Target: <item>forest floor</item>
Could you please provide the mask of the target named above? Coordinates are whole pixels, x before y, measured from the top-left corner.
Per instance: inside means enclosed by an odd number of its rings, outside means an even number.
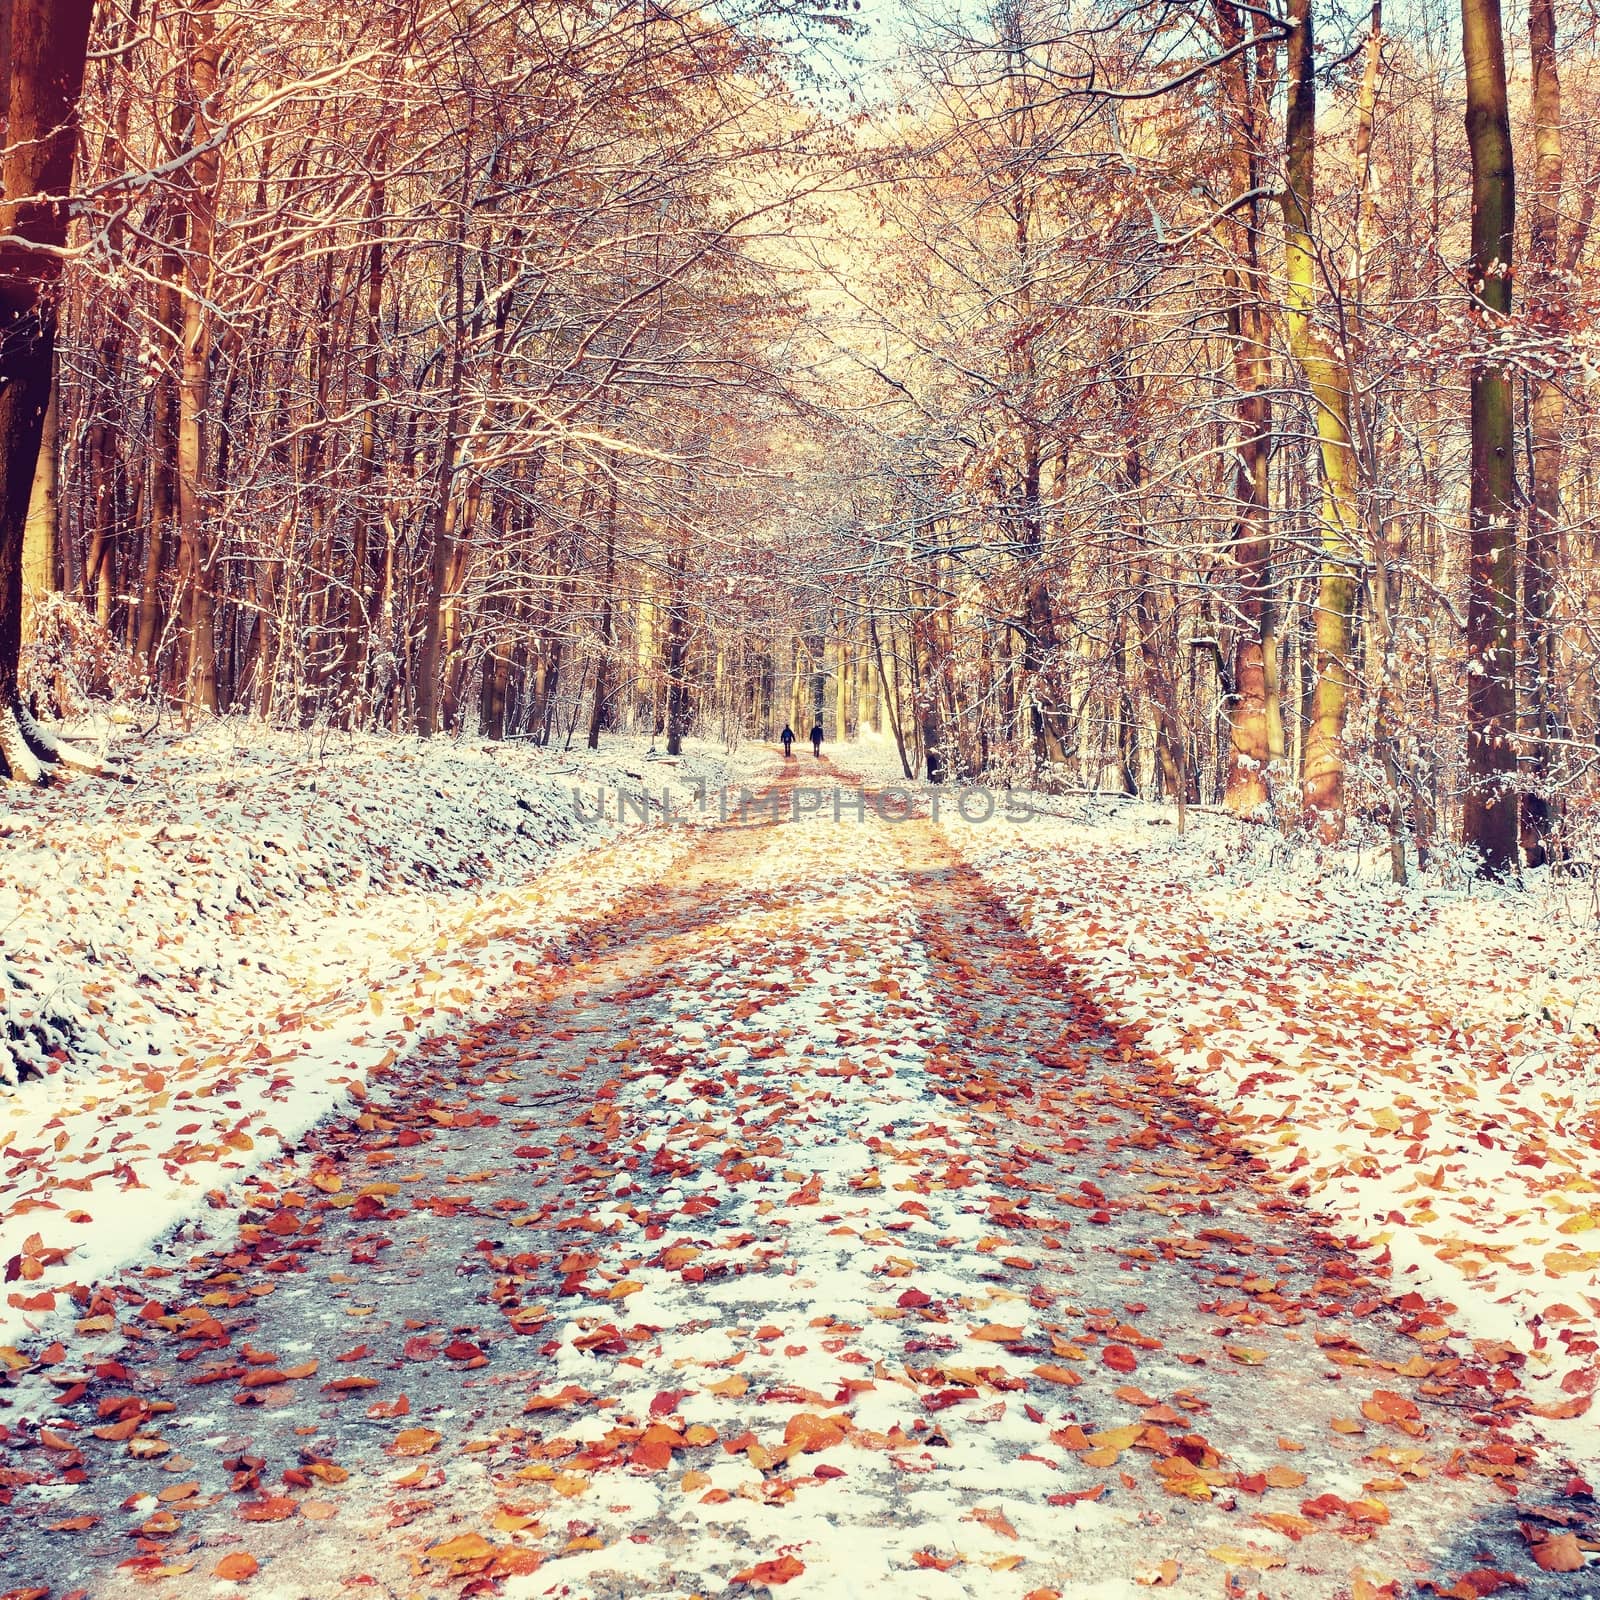
[[[1251,1133],[1190,1080],[1181,1039],[1153,1038],[1133,983],[1106,984],[1100,937],[1082,914],[1024,925],[1007,900],[1037,893],[1050,851],[1010,836],[846,813],[774,816],[688,832],[665,868],[563,927],[559,955],[511,971],[488,1005],[368,1070],[361,1109],[328,1118],[240,1187],[238,1214],[200,1215],[168,1249],[98,1287],[56,1342],[15,1356],[0,1440],[0,1567],[14,1593],[323,1596],[500,1592],[508,1595],[1127,1596],[1155,1587],[1224,1598],[1583,1593],[1598,1531],[1582,1464],[1530,1409],[1525,1350],[1477,1337],[1456,1304],[1415,1289],[1252,1148]],[[805,758],[779,780],[780,803],[800,780],[849,778]]]

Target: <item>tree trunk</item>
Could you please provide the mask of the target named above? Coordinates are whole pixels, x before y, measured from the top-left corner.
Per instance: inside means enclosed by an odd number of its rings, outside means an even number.
[[[1351,384],[1347,364],[1316,320],[1318,258],[1312,236],[1316,143],[1316,82],[1311,0],[1290,0],[1286,129],[1286,186],[1284,190],[1286,307],[1290,349],[1305,376],[1315,409],[1321,488],[1319,531],[1322,558],[1315,607],[1315,680],[1309,722],[1305,732],[1301,782],[1302,804],[1324,842],[1338,841],[1345,827],[1345,728],[1352,677],[1350,660],[1357,584],[1357,471],[1351,431]]]
[[[204,0],[193,9],[189,70],[192,122],[189,132],[188,199],[189,233],[183,273],[182,353],[179,386],[177,457],[178,522],[188,621],[187,697],[191,703],[214,713],[219,706],[214,623],[214,557],[204,485],[204,468],[211,346],[208,306],[211,297],[216,195],[220,176],[220,151],[208,146],[215,117],[222,44],[216,30],[217,0]]]
[[[608,725],[610,713],[610,676],[615,643],[613,597],[615,578],[615,542],[618,484],[613,470],[609,486],[605,519],[605,560],[602,584],[602,602],[592,707],[587,736],[587,748],[598,749],[600,734]]]
[[[869,638],[881,693],[881,705],[889,721],[904,775],[908,779],[914,775],[908,756],[898,706],[898,697],[891,688],[885,669],[884,657],[878,633],[875,614],[869,610],[868,617]]]
[[[1468,621],[1467,754],[1469,784],[1464,813],[1464,841],[1478,851],[1486,871],[1496,878],[1515,871],[1517,860],[1515,716],[1516,616],[1514,531],[1516,510],[1512,385],[1508,369],[1492,362],[1480,347],[1471,369],[1470,576]],[[1482,338],[1492,337],[1511,310],[1515,192],[1500,0],[1462,0],[1463,42],[1467,81],[1466,125],[1472,168],[1472,257],[1469,267],[1470,308]]]
[[[1522,586],[1526,698],[1523,708],[1522,791],[1520,799],[1521,844],[1529,867],[1546,864],[1555,817],[1550,788],[1550,740],[1558,731],[1553,691],[1555,669],[1552,606],[1560,521],[1565,401],[1561,360],[1553,373],[1533,377],[1527,402],[1532,480]],[[1563,267],[1559,206],[1564,175],[1561,86],[1557,66],[1554,0],[1529,0],[1529,22],[1535,162],[1528,231],[1529,254],[1525,293],[1530,306],[1562,352],[1571,332],[1572,305]]]
[[[1268,502],[1268,471],[1271,422],[1269,326],[1265,304],[1266,288],[1259,258],[1259,202],[1248,197],[1233,216],[1233,247],[1238,264],[1225,275],[1230,297],[1227,315],[1236,390],[1235,524],[1231,546],[1238,586],[1229,693],[1225,702],[1229,744],[1224,803],[1242,816],[1263,812],[1270,804],[1271,729],[1276,716],[1276,677],[1267,667],[1277,645],[1271,590],[1272,547]],[[1236,198],[1253,196],[1260,184],[1259,89],[1252,77],[1252,58],[1241,49],[1224,67],[1231,132],[1232,185]],[[1237,50],[1245,34],[1232,0],[1218,0],[1219,35],[1225,48]]]
[[[59,588],[58,559],[60,540],[59,473],[59,383],[52,372],[49,402],[45,414],[24,534],[23,561],[22,633],[24,644],[38,639],[39,609],[46,595]]]
[[[686,676],[688,645],[688,619],[685,592],[687,553],[681,546],[668,559],[668,620],[665,648],[667,754],[680,756],[689,718],[689,694]]]
[[[454,348],[445,399],[445,421],[434,492],[431,547],[424,604],[424,632],[416,669],[416,731],[426,738],[438,731],[442,672],[441,649],[452,560],[458,420],[464,364],[464,245],[459,239],[455,252],[455,299]]]
[[[366,670],[373,629],[377,619],[381,582],[380,511],[374,489],[377,467],[379,402],[381,397],[379,358],[382,345],[382,310],[385,257],[384,237],[385,183],[380,175],[369,185],[368,212],[369,243],[366,264],[366,299],[363,335],[366,345],[361,372],[362,417],[359,462],[357,467],[348,590],[345,599],[341,655],[337,670],[341,702],[337,720],[347,726],[359,725],[367,717]]]
[[[0,64],[5,81],[7,143],[0,166],[0,754],[12,779],[37,782],[57,752],[51,739],[35,728],[18,701],[25,529],[47,409],[51,398],[58,310],[56,291],[69,220],[65,197],[71,190],[78,132],[77,107],[83,81],[92,0],[11,0],[6,8],[10,25],[9,49]]]

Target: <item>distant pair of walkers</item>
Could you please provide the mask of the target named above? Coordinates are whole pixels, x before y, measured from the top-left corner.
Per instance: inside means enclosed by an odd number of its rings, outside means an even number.
[[[792,758],[792,745],[796,737],[791,728],[786,724],[779,736],[784,748],[785,759]],[[819,721],[813,727],[809,736],[813,746],[815,756],[819,759],[824,733],[822,725]]]

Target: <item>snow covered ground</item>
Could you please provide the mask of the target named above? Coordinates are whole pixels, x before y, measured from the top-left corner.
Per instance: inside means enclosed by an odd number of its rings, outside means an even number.
[[[1435,1307],[1386,1307],[1382,1279],[1328,1245],[1220,1127],[1026,936],[935,827],[829,815],[787,785],[792,810],[704,833],[664,880],[642,883],[508,989],[492,1015],[405,1053],[355,1117],[335,1116],[243,1186],[244,1224],[218,1242],[194,1237],[102,1284],[74,1330],[9,1387],[0,1444],[0,1568],[26,1585],[113,1600],[242,1592],[272,1600],[479,1594],[597,1600],[781,1594],[800,1600],[1134,1600],[1148,1589],[1276,1600],[1396,1600],[1402,1594],[1566,1596],[1594,1550],[1592,1495],[1557,1454],[1506,1437],[1521,1401],[1514,1367],[1474,1352]]]
[[[477,1014],[498,988],[631,886],[660,879],[686,844],[685,828],[658,824],[664,798],[691,823],[702,815],[693,786],[745,782],[770,760],[760,747],[732,755],[696,742],[680,763],[653,759],[642,740],[610,740],[599,754],[469,742],[287,734],[226,720],[129,755],[133,786],[80,777],[47,791],[9,790],[0,835],[0,973],[7,1013],[0,1051],[0,1349],[73,1309],[69,1293],[134,1259],[233,1181],[261,1166],[414,1041]],[[641,802],[619,822],[618,792],[651,796],[656,823],[640,826]]]
[[[1287,1190],[1390,1271],[1396,1289],[1444,1297],[1487,1348],[1503,1341],[1527,1359],[1523,1377],[1549,1432],[1595,1456],[1589,1407],[1595,1386],[1600,1294],[1600,937],[1590,890],[1536,875],[1526,890],[1388,884],[1383,856],[1292,852],[1273,832],[1198,813],[1180,839],[1172,810],[1116,800],[1037,797],[1033,820],[965,822],[949,798],[939,808],[949,837],[1053,956],[1079,971],[1108,1016],[1139,1031],[1144,1048],[1170,1064],[1179,1083],[1218,1103]],[[875,782],[903,781],[891,746],[861,744],[839,759]]]

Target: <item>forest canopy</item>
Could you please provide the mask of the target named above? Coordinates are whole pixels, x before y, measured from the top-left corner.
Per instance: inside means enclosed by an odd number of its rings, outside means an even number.
[[[38,779],[62,750],[42,724],[108,697],[190,716],[244,712],[280,723],[597,744],[608,729],[772,735],[783,721],[893,739],[908,775],[1135,792],[1336,839],[1353,829],[1388,835],[1396,876],[1457,840],[1491,873],[1594,857],[1600,638],[1591,318],[1597,143],[1593,17],[1561,0],[1345,9],[1308,0],[852,5],[823,0],[459,0],[453,4],[241,0],[8,0],[0,429],[6,452],[0,748],[14,777]]]

